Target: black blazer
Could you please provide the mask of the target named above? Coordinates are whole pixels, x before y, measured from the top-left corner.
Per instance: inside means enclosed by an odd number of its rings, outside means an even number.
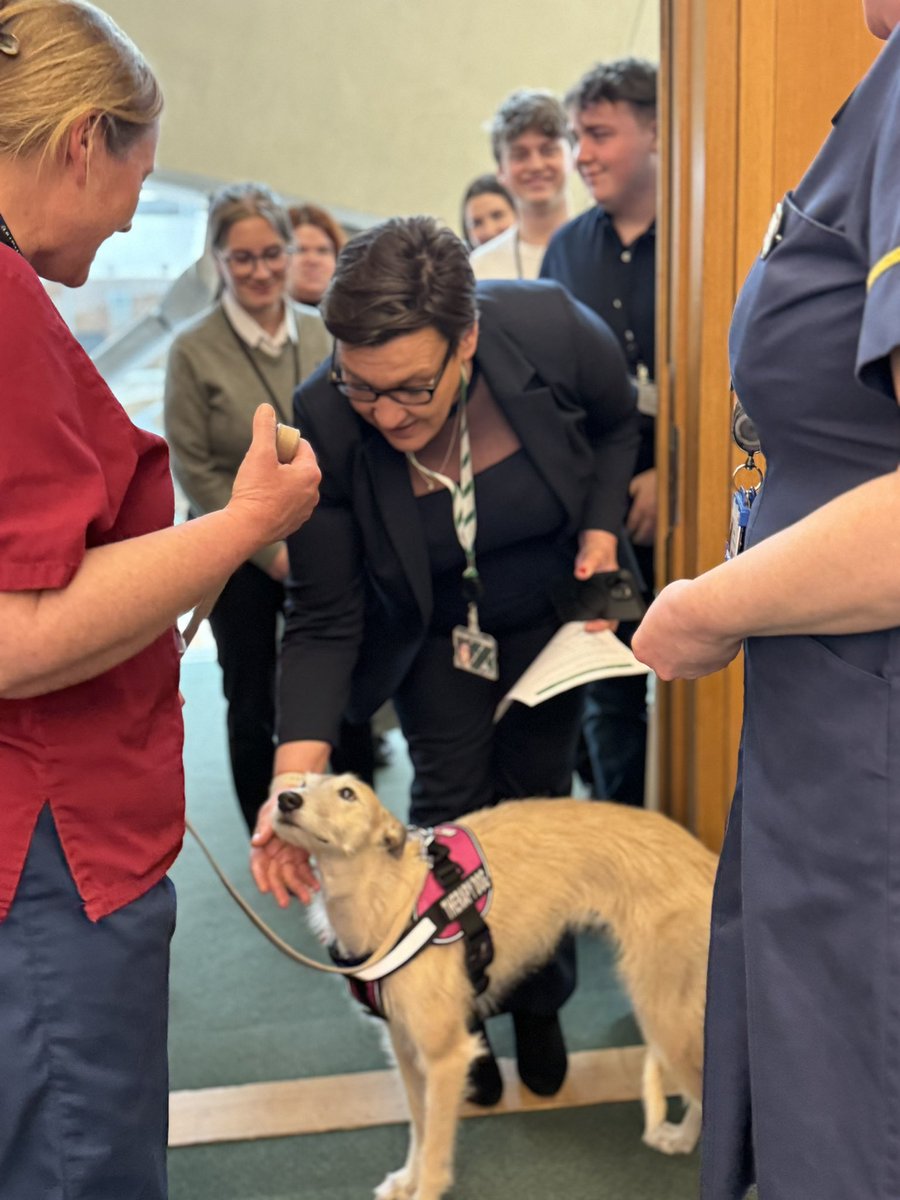
[[[324,364],[294,393],[295,422],[316,451],[323,474],[320,503],[310,520],[288,539],[291,569],[279,689],[279,741],[321,740],[335,744],[341,715],[362,721],[395,692],[422,643],[432,612],[431,571],[405,456],[391,447],[375,428],[360,419],[328,380],[328,365]],[[638,444],[636,404],[622,351],[609,326],[555,283],[490,281],[478,285],[480,329],[475,361],[524,449],[568,514],[567,533],[594,528],[620,532]]]

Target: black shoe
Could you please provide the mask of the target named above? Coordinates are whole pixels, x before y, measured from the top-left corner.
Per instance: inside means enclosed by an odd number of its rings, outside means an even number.
[[[558,1014],[540,1015],[519,1012],[513,1014],[518,1072],[523,1083],[535,1094],[543,1096],[555,1095],[563,1084],[567,1071],[567,1053]]]
[[[488,1107],[496,1105],[502,1097],[503,1084],[498,1065],[485,1032],[483,1024],[479,1024],[473,1027],[472,1032],[480,1034],[484,1042],[486,1052],[473,1060],[469,1068],[466,1099],[479,1106]]]

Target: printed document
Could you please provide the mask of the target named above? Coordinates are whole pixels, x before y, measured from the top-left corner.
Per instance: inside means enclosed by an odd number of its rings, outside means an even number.
[[[570,622],[563,625],[501,701],[493,719],[498,722],[514,700],[532,707],[576,686],[600,679],[649,673],[649,668],[639,662],[628,647],[609,630],[596,633],[586,633],[583,622]]]

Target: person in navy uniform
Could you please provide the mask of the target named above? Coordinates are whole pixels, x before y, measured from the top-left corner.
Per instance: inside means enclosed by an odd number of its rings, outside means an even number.
[[[745,552],[692,581],[676,581],[663,590],[636,633],[632,649],[663,678],[696,678],[720,669],[745,648],[746,700],[739,773],[715,892],[708,1000],[702,1184],[703,1200],[738,1200],[755,1181],[764,1200],[883,1200],[900,1195],[900,732],[900,547],[896,516],[900,508],[900,144],[900,0],[864,0],[867,23],[888,44],[834,121],[834,129],[800,183],[780,204],[736,306],[729,347],[736,391],[759,433],[769,472],[751,512]]]

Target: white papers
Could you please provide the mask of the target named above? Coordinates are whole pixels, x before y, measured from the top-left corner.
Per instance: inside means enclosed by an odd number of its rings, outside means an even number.
[[[498,722],[514,700],[533,706],[577,686],[600,679],[649,673],[649,668],[638,662],[631,650],[610,631],[586,633],[583,622],[571,622],[563,625],[501,701],[493,719]]]

